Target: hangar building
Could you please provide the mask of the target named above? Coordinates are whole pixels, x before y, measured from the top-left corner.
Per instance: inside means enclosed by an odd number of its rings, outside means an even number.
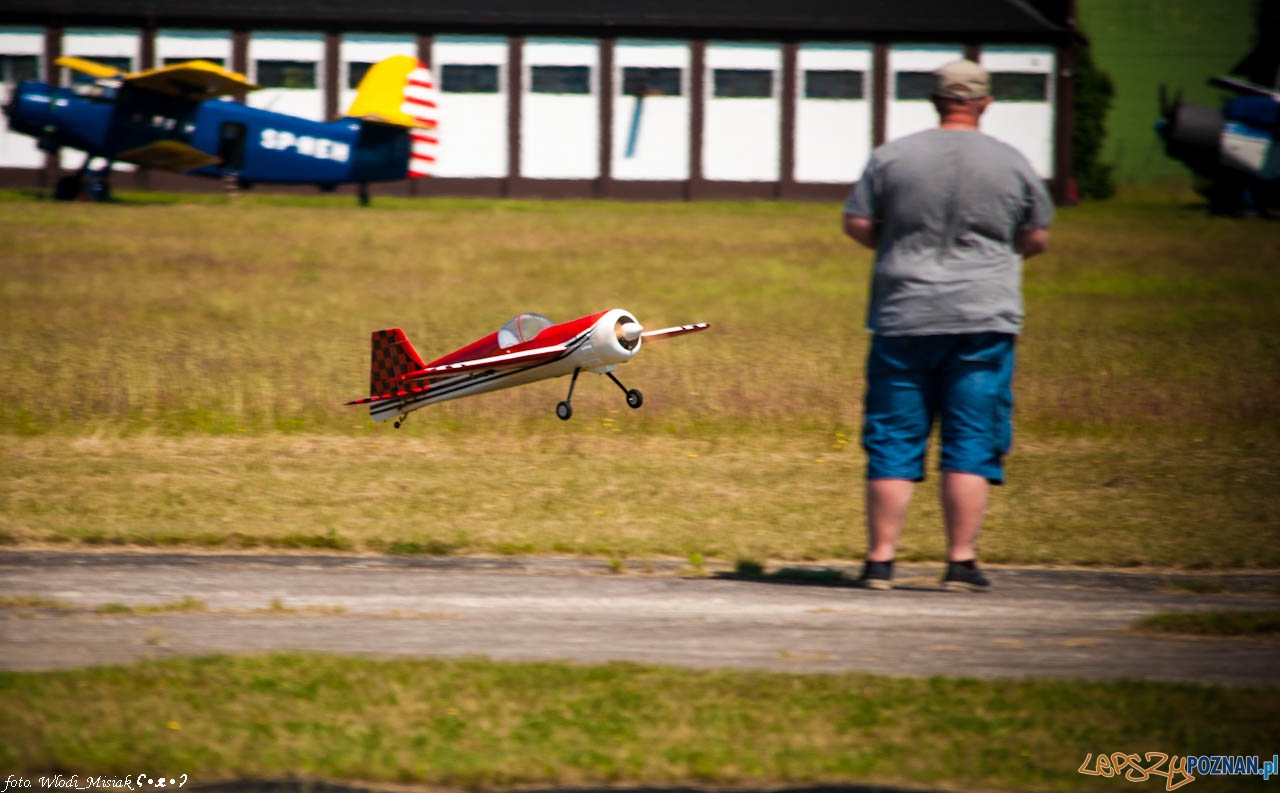
[[[148,0],[3,0],[0,16],[0,73],[6,94],[16,80],[31,77],[64,84],[75,77],[53,63],[61,55],[81,56],[131,71],[197,58],[219,62],[264,87],[245,98],[255,106],[320,120],[342,115],[367,67],[390,54],[415,54],[433,69],[440,87],[441,140],[435,177],[375,187],[383,194],[653,198],[839,198],[858,177],[874,145],[933,125],[930,70],[962,55],[978,60],[992,73],[997,102],[984,117],[983,130],[1021,149],[1061,202],[1070,199],[1072,64],[1076,42],[1074,0],[788,0],[381,0]],[[48,158],[31,139],[0,130],[0,181],[8,185],[51,185],[59,169],[78,168],[84,155],[74,151]],[[153,171],[132,176],[137,184],[166,189],[210,189],[212,182]]]

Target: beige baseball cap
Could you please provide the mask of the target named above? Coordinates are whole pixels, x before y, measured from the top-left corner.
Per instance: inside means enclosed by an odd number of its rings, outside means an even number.
[[[965,100],[986,97],[990,92],[990,81],[988,72],[975,62],[965,59],[959,59],[939,67],[934,73],[936,80],[934,95],[943,98]]]

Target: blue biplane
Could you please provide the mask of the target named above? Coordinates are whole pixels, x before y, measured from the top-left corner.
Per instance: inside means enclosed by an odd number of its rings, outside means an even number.
[[[1166,153],[1184,164],[1199,177],[1198,190],[1209,199],[1211,210],[1216,213],[1235,214],[1248,210],[1264,213],[1280,208],[1280,90],[1226,77],[1213,77],[1209,84],[1234,92],[1236,96],[1226,101],[1221,110],[1183,101],[1180,91],[1170,103],[1162,85],[1160,91],[1161,118],[1155,126],[1164,144]]]
[[[359,85],[356,98],[346,116],[330,122],[318,122],[224,100],[258,88],[243,76],[211,62],[198,60],[127,74],[100,63],[72,57],[58,58],[57,64],[91,76],[91,83],[61,88],[30,79],[19,84],[5,110],[11,130],[34,137],[45,152],[68,146],[86,153],[82,168],[56,182],[55,197],[68,201],[84,194],[99,200],[108,198],[112,161],[208,177],[231,179],[243,187],[257,183],[314,184],[328,191],[341,184],[357,183],[361,204],[368,204],[368,183],[424,176],[431,172],[437,143],[437,92],[428,69],[412,56],[394,56],[372,66]]]

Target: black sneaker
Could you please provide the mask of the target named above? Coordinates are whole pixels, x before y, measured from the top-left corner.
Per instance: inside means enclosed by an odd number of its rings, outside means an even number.
[[[942,581],[942,588],[947,591],[976,592],[990,591],[990,582],[977,567],[973,560],[962,562],[949,562],[946,573]]]
[[[866,560],[861,576],[855,581],[855,585],[862,588],[876,590],[889,590],[893,588],[893,561],[878,561]]]

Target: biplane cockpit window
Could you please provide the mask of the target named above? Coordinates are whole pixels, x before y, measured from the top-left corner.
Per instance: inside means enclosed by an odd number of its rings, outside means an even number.
[[[504,349],[532,340],[542,331],[555,324],[545,316],[533,313],[524,313],[514,317],[501,327],[498,333],[498,345]]]

